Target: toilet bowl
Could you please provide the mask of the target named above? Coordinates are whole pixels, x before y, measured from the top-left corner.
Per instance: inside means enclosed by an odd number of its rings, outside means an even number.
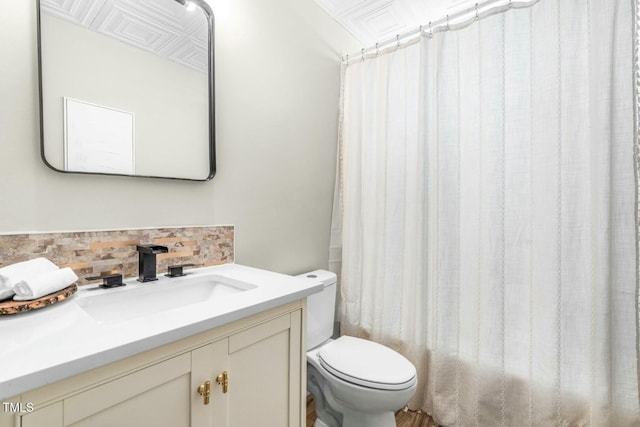
[[[336,281],[335,273],[319,270],[302,275],[310,280],[320,280],[324,285],[324,291],[308,297],[307,334],[307,390],[314,396],[317,418],[314,427],[392,427],[396,425],[394,415],[395,411],[403,407],[412,397],[417,387],[416,370],[412,363],[395,351],[383,345],[367,340],[346,336],[332,339]]]

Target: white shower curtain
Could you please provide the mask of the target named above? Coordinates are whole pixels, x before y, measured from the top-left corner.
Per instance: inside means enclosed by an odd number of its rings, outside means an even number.
[[[371,59],[350,61],[344,76],[339,175],[334,218],[333,255],[342,250],[340,313],[343,333],[364,336],[388,344],[410,358],[418,369],[420,385],[411,406],[425,409],[441,426],[640,426],[638,390],[636,326],[635,199],[633,160],[632,15],[630,0],[542,0],[536,5],[486,17],[463,29],[421,38],[417,43]]]

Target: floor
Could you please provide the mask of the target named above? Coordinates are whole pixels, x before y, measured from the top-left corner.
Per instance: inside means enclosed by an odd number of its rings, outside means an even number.
[[[426,413],[411,411],[400,410],[396,414],[396,419],[397,427],[438,427]],[[316,417],[315,412],[315,405],[311,396],[309,396],[307,400],[307,418],[306,427],[312,427]]]

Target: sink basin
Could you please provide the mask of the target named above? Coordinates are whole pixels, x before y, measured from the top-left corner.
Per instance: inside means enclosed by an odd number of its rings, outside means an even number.
[[[164,280],[160,282],[152,282],[144,284],[135,284],[122,288],[105,291],[99,295],[89,296],[77,300],[77,304],[88,314],[97,321],[101,323],[114,323],[151,315],[174,309],[225,297],[255,288],[254,285],[215,274],[200,274],[177,279]]]

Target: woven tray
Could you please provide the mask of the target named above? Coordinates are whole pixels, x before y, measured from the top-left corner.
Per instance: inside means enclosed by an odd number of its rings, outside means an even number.
[[[65,300],[75,293],[77,290],[77,284],[73,284],[68,287],[56,292],[37,299],[26,301],[18,301],[8,300],[0,303],[0,315],[11,315],[34,310],[46,307]]]

